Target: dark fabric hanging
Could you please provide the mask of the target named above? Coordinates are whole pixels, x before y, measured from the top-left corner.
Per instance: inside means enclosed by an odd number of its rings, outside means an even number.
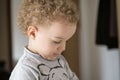
[[[101,45],[107,45],[109,49],[116,48],[118,48],[118,40],[117,25],[117,21],[116,2],[115,0],[100,0],[98,12],[97,26],[96,33],[96,44]]]

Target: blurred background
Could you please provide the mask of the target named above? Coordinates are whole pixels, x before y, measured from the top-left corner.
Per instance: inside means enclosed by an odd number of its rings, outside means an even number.
[[[99,20],[100,10],[102,7],[100,9],[100,4],[101,2],[102,4],[102,0],[74,0],[77,4],[79,6],[80,12],[80,21],[78,25],[78,28],[76,33],[73,37],[68,43],[67,45],[67,49],[64,54],[64,55],[68,61],[71,68],[77,75],[78,77],[79,75],[80,80],[120,80],[120,55],[118,45],[109,47],[108,45],[104,44],[98,44],[96,41],[98,37],[97,33],[99,29],[98,27],[99,23]],[[19,6],[21,2],[21,0],[0,0],[0,80],[8,80],[10,74],[15,65],[20,57],[23,53],[23,49],[24,47],[27,43],[27,37],[22,34],[19,30],[17,26],[16,17]],[[102,32],[106,29],[103,28],[103,29],[100,34],[104,35],[104,32]],[[105,1],[110,4],[112,3],[108,2],[112,0],[104,0],[103,2]],[[106,10],[102,12],[102,13],[107,11],[109,9],[105,8]],[[109,18],[108,21],[112,19],[110,18]],[[117,32],[118,30],[118,25],[117,27]],[[110,11],[112,10],[109,7]],[[106,18],[102,19],[105,20],[105,19]],[[111,43],[113,43],[112,40]]]

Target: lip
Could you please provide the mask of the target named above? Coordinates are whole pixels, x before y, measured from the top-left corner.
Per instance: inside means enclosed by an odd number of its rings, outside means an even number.
[[[56,57],[60,56],[60,53],[54,53],[53,55]]]

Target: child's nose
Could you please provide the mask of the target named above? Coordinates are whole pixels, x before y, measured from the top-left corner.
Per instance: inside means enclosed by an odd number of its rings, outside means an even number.
[[[60,52],[61,52],[65,51],[66,47],[66,43],[64,43],[60,45],[57,50]]]

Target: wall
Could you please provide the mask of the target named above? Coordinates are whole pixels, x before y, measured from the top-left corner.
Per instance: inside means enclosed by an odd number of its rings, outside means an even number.
[[[2,60],[6,62],[6,69],[9,69],[9,55],[8,57],[9,53],[9,44],[8,41],[9,43],[8,39],[9,41],[8,37],[8,33],[9,35],[8,31],[8,27],[10,26],[7,25],[8,21],[7,18],[8,20],[7,15],[7,1],[5,0],[0,0],[0,12],[1,10],[0,15],[0,60]]]
[[[118,23],[117,21],[118,25],[118,33],[119,41],[118,39],[119,45],[119,52],[120,50],[120,7],[119,3],[120,5],[120,0],[116,0],[117,10],[117,17]],[[120,65],[120,58],[119,59],[119,67]],[[120,73],[120,68],[119,71]],[[118,55],[120,56],[120,54]],[[120,77],[119,76],[119,78],[120,78]]]
[[[118,22],[118,29],[119,41],[119,49],[120,47],[120,7],[119,3],[120,5],[120,0],[116,0],[117,8],[117,12],[118,18],[117,16]]]
[[[119,68],[120,67],[119,64],[119,53],[117,49],[109,50],[108,50],[106,46],[99,46],[95,44],[95,33],[96,27],[97,13],[99,0],[80,0],[81,19],[80,24],[81,22],[80,37],[80,59],[81,63],[80,61],[81,67],[80,71],[81,73],[81,80],[120,80],[119,75],[120,75]]]
[[[23,35],[20,31],[17,26],[17,19],[16,18],[19,6],[21,2],[21,0],[11,0],[11,12],[12,26],[12,46],[13,60],[15,64],[19,58],[23,53],[23,49],[26,44],[27,44],[27,40],[26,36]]]

